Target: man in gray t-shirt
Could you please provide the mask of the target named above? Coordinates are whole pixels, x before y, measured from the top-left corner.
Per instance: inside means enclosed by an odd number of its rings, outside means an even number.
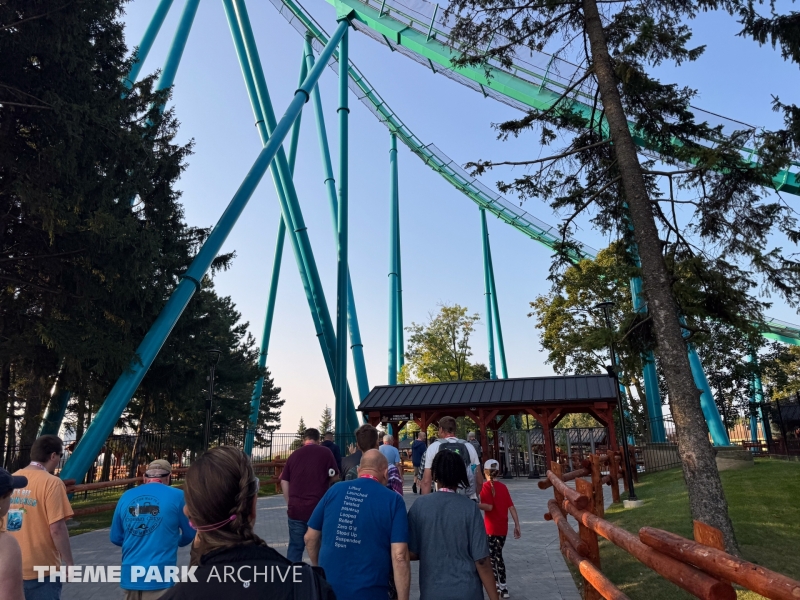
[[[419,578],[420,600],[483,600],[483,586],[491,600],[497,600],[498,596],[490,562],[488,540],[481,512],[476,503],[463,495],[452,493],[467,476],[464,464],[459,456],[450,452],[439,452],[434,460],[432,470],[440,493],[425,495],[415,501],[408,512],[409,534],[408,545],[412,560],[420,560]]]

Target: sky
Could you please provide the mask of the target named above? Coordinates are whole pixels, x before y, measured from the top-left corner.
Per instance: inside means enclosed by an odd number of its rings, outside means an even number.
[[[222,6],[218,0],[202,0],[175,81],[171,102],[181,126],[178,142],[194,141],[194,152],[178,184],[188,224],[209,227],[217,221],[255,159],[261,146]],[[485,315],[479,208],[401,145],[398,152],[404,323],[424,322],[440,303],[457,303]],[[460,165],[475,159],[516,160],[540,156],[541,149],[533,136],[498,142],[492,124],[519,117],[520,113],[433,72],[359,33],[350,31],[350,57],[399,116],[424,143],[434,143]],[[389,132],[351,93],[350,98],[350,267],[370,386],[387,384],[389,224]],[[738,25],[724,13],[706,13],[692,23],[696,43],[708,45],[702,59],[678,68],[659,66],[658,76],[699,90],[698,107],[755,125],[776,128],[781,120],[770,108],[773,94],[797,103],[797,67],[784,62],[777,51],[736,36]],[[325,405],[333,406],[334,399],[293,255],[287,239],[267,363],[284,400],[281,431],[294,431],[301,416],[309,426],[318,422]],[[487,214],[509,377],[552,375],[529,312],[529,301],[549,290],[550,252],[519,232]],[[262,181],[222,250],[237,253],[231,269],[215,276],[217,293],[231,296],[256,339],[260,341],[280,210],[269,174]],[[336,280],[336,248],[313,115],[309,109],[303,119],[294,179],[329,307],[335,316]],[[268,0],[250,0],[248,8],[275,111],[280,117],[297,87],[303,40]],[[337,75],[326,69],[320,83],[335,173],[338,168]],[[175,1],[141,73],[152,73],[162,66],[185,1]],[[126,41],[130,49],[138,44],[157,4],[156,0],[132,0],[125,9]],[[323,0],[303,0],[303,5],[329,33],[335,28],[335,8]],[[487,362],[486,327],[480,321],[472,338],[473,362]],[[547,223],[557,224],[558,218],[546,204],[534,199],[525,202],[524,209]],[[592,247],[603,248],[610,241],[586,225],[577,237]],[[796,311],[774,298],[770,316],[797,323]],[[490,188],[512,172],[497,171],[482,178]],[[357,390],[349,356],[351,390]],[[790,204],[800,200],[788,195]]]

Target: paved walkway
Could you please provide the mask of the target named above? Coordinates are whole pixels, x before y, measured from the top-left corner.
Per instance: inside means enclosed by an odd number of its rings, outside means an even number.
[[[579,594],[559,549],[557,527],[543,519],[548,499],[553,497],[552,490],[540,491],[534,481],[522,478],[506,481],[518,511],[521,522],[522,538],[516,541],[510,535],[503,552],[507,568],[509,592],[514,600],[580,600]],[[288,532],[285,503],[282,496],[273,496],[258,500],[258,515],[255,530],[258,535],[281,553],[285,553],[288,543]],[[108,528],[74,537],[71,541],[76,565],[119,565],[121,560],[121,550],[110,543]],[[88,583],[65,584],[62,599],[67,600],[99,600],[122,598],[118,584]],[[417,563],[412,562],[412,580],[411,599],[419,600]],[[411,493],[409,479],[404,500],[408,507],[419,497]],[[188,565],[189,552],[187,547],[179,550],[179,565]]]

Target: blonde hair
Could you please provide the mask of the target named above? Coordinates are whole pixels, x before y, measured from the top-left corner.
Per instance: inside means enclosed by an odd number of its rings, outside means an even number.
[[[490,484],[492,494],[493,498],[496,494],[494,484],[494,479],[498,477],[500,473],[498,469],[484,469],[484,473],[487,475],[487,479]]]

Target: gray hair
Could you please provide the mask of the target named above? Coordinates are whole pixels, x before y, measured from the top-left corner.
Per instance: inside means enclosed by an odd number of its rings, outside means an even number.
[[[390,444],[393,440],[393,436],[388,434],[386,434],[385,436],[384,434],[383,440],[384,444]]]
[[[475,432],[470,431],[469,433],[468,431],[467,439],[476,439],[476,435]]]

